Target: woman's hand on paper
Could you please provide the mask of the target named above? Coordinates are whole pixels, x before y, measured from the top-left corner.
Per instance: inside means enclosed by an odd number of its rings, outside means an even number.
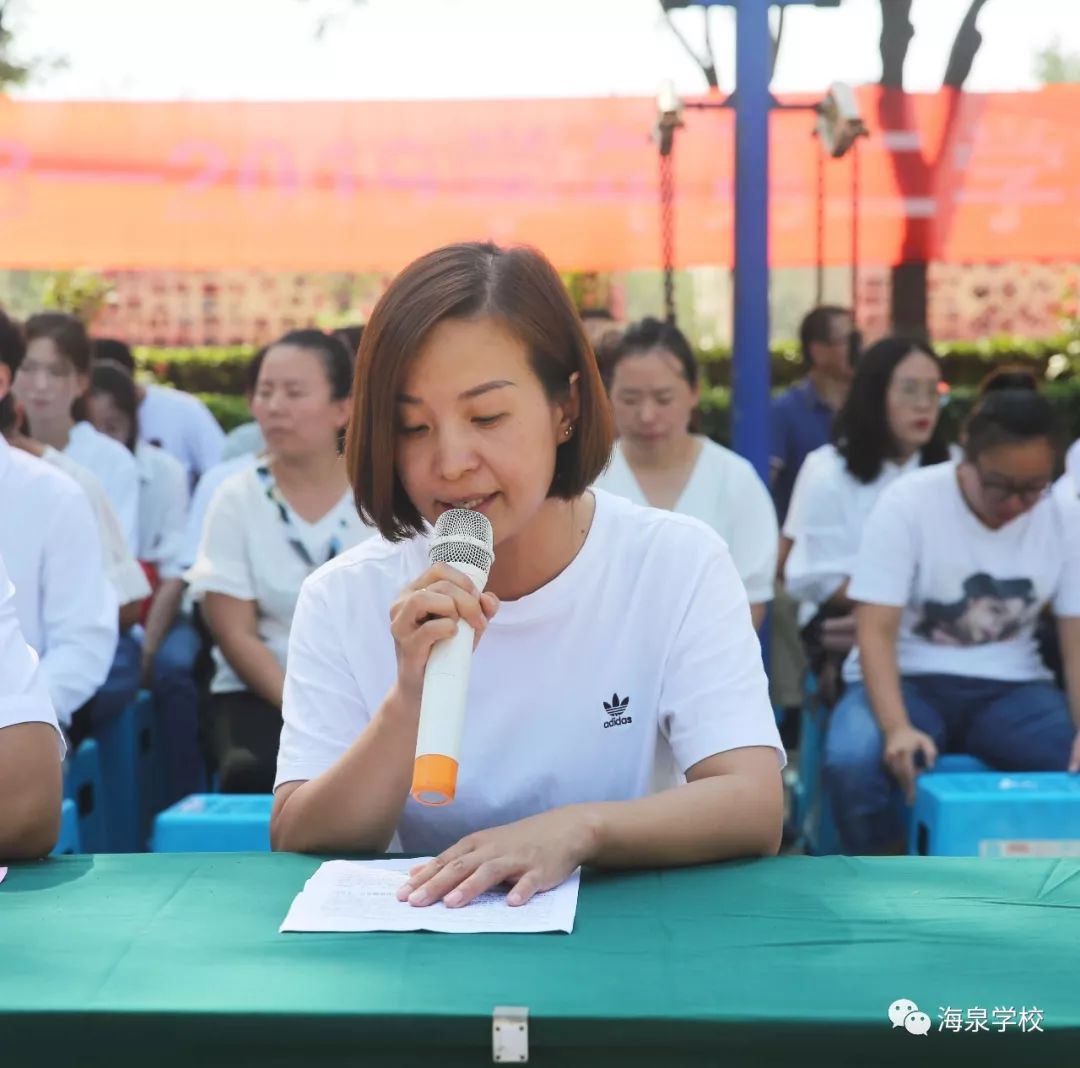
[[[412,870],[407,883],[398,891],[398,899],[417,906],[429,905],[442,899],[448,907],[464,906],[483,893],[503,883],[512,885],[506,901],[511,905],[523,905],[536,894],[559,885],[592,856],[596,847],[597,830],[592,806],[575,804],[468,836],[433,860]]]

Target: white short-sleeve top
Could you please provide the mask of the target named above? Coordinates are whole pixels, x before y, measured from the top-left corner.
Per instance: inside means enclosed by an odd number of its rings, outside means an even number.
[[[285,667],[289,635],[301,586],[317,565],[371,537],[373,532],[359,517],[350,491],[345,493],[334,508],[318,521],[309,524],[291,510],[280,495],[271,495],[265,466],[251,464],[226,479],[216,490],[207,512],[198,557],[185,576],[196,601],[211,591],[256,603],[258,635]],[[213,650],[217,668],[210,687],[213,693],[239,692],[247,688],[218,649]]]
[[[673,510],[699,519],[714,529],[726,543],[751,603],[763,603],[773,599],[779,535],[775,508],[768,490],[748,460],[708,438],[700,437],[701,449],[690,476]],[[609,466],[596,483],[598,487],[644,506],[649,504],[617,441]]]
[[[747,746],[770,746],[784,759],[747,598],[726,546],[716,533],[696,519],[642,506],[595,489],[596,508],[584,546],[566,569],[536,592],[501,606],[474,654],[456,797],[452,804],[430,809],[408,800],[397,831],[404,850],[436,853],[471,832],[575,802],[632,799],[652,792],[659,747],[684,771],[711,755]],[[318,570],[305,584],[296,613],[289,653],[276,783],[312,779],[331,767],[364,729],[396,680],[396,656],[389,628],[389,607],[402,588],[428,568],[428,537],[417,537],[396,545],[375,537]]]

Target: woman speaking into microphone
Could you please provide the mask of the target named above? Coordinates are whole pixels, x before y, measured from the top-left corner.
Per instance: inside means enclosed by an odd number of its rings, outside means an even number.
[[[509,882],[511,905],[558,884],[582,864],[613,868],[681,865],[776,853],[782,826],[781,748],[746,594],[723,541],[704,523],[588,489],[609,461],[613,425],[597,365],[556,270],[535,250],[459,243],[420,257],[394,280],[373,311],[358,352],[355,404],[345,453],[359,511],[382,534],[337,557],[305,581],[290,637],[271,835],[275,849],[322,853],[384,851],[396,836],[403,851],[436,856],[412,875],[402,894],[413,904],[463,905],[498,883]],[[417,752],[422,720],[428,660],[463,627],[472,628],[474,647],[459,746],[434,762],[447,773],[441,805],[427,804],[413,777],[432,773],[432,760]],[[480,512],[490,524],[494,558],[482,593],[474,569],[455,568],[430,548],[447,540],[440,516],[454,509]],[[655,794],[654,773],[674,762],[688,782]],[[481,545],[488,524],[478,522],[466,536]]]

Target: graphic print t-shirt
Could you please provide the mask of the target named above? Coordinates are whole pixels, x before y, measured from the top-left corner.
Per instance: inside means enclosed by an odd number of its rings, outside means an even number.
[[[1034,634],[1035,621],[1048,602],[1057,616],[1080,616],[1080,505],[1049,495],[1028,512],[998,530],[990,530],[970,510],[960,492],[955,463],[925,468],[900,479],[883,492],[866,524],[849,592],[856,601],[904,607],[897,649],[900,674],[949,674],[1006,681],[1029,681],[1051,677],[1039,655]],[[844,667],[849,682],[861,678],[855,653]]]

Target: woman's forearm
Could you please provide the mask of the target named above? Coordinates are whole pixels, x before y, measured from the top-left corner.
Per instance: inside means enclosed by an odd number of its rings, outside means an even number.
[[[863,617],[861,608],[857,613],[857,631],[861,670],[872,711],[883,733],[887,733],[909,725],[910,721],[904,705],[896,653],[896,638],[883,629],[867,623]]]
[[[296,787],[276,806],[271,826],[273,849],[295,852],[380,852],[385,850],[393,837],[411,787],[420,711],[411,707],[394,689],[361,734],[337,762],[323,774]]]
[[[1071,717],[1074,725],[1080,732],[1080,617],[1060,617],[1057,622],[1059,643],[1061,653],[1065,686]]]
[[[771,749],[764,754],[772,769],[764,775],[733,774],[712,776],[650,796],[629,801],[600,803],[584,806],[583,817],[592,825],[595,848],[587,862],[601,867],[620,868],[679,866],[733,858],[775,855],[780,847],[783,819],[783,788],[775,753]]]
[[[125,633],[133,627],[139,620],[144,602],[140,600],[127,603],[119,607],[118,626],[121,634]]]
[[[247,633],[235,633],[219,638],[218,644],[222,654],[247,688],[277,708],[281,708],[285,673],[275,656],[264,642],[255,635]]]
[[[62,775],[55,731],[49,724],[30,722],[0,728],[0,860],[36,859],[47,855],[56,843],[59,829],[62,794]]]
[[[176,618],[184,591],[184,583],[181,578],[164,580],[155,593],[145,622],[143,645],[144,655],[153,655],[157,651]]]
[[[766,617],[770,601],[750,604],[751,620],[755,631],[759,631]]]

